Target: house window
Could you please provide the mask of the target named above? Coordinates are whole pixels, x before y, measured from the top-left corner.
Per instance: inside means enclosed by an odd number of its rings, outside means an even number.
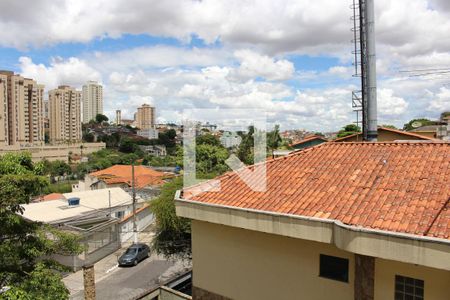
[[[348,259],[337,257],[320,254],[320,271],[319,276],[322,277],[335,280],[344,282],[348,282],[349,267],[349,263]]]
[[[122,219],[124,215],[124,211],[119,211],[115,213],[116,217],[116,218],[121,219]]]
[[[424,281],[419,279],[415,279],[413,278],[396,275],[395,278],[395,300],[424,300]]]

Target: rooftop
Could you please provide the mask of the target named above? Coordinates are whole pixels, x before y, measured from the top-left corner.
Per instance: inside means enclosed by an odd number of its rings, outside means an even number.
[[[326,143],[301,151],[294,152],[287,156],[266,161],[267,189],[264,193],[251,190],[234,172],[227,173],[215,179],[220,180],[221,188],[219,192],[205,191],[206,183],[200,184],[184,190],[181,198],[190,202],[202,204],[212,204],[232,208],[250,209],[259,211],[340,221],[345,224],[352,226],[445,239],[450,239],[450,157],[450,143],[421,143],[405,142],[400,143],[394,142],[372,143]]]
[[[132,165],[115,165],[111,167],[103,170],[94,172],[89,174],[91,176],[96,177],[104,181],[108,184],[124,183],[130,186],[132,185]],[[167,173],[154,170],[144,166],[139,165],[134,167],[135,179],[135,186],[138,188],[142,188],[149,185],[159,185],[164,183],[164,179],[169,175]]]
[[[70,193],[63,194],[64,199],[51,200],[23,205],[24,209],[23,217],[24,217],[30,220],[51,223],[58,223],[85,216],[90,213],[95,211],[109,208],[109,191],[111,198],[111,207],[115,207],[132,204],[132,199],[130,195],[121,188],[110,188],[108,189],[103,189]],[[69,207],[67,199],[71,198],[76,197],[80,198],[80,205]],[[138,198],[138,202],[142,202],[142,199]]]
[[[422,140],[437,141],[439,140],[435,139],[422,135],[415,133],[391,128],[383,127],[378,127],[378,133],[379,135],[381,130],[382,131],[394,133],[404,136],[405,138],[404,140],[408,139],[413,140],[418,140],[416,139]],[[362,132],[358,133],[357,133],[339,138],[338,138],[332,141],[335,142],[342,142],[348,140],[353,137],[360,136],[362,140]]]

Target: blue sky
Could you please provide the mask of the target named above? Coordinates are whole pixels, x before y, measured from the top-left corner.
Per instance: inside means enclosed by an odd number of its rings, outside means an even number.
[[[281,124],[282,128],[302,128],[310,130],[331,131],[353,121],[355,117],[351,109],[351,91],[358,88],[358,78],[353,78],[350,11],[347,4],[329,0],[318,0],[313,3],[305,0],[263,1],[236,1],[206,0],[201,2],[169,0],[163,2],[135,0],[129,3],[122,0],[90,2],[83,0],[77,2],[38,0],[25,7],[0,1],[0,27],[9,29],[0,33],[0,68],[12,70],[46,85],[47,91],[62,83],[79,87],[88,80],[99,80],[105,88],[105,113],[112,117],[116,109],[121,109],[126,117],[131,117],[136,107],[144,103],[156,105],[159,121],[180,121],[185,108],[258,108],[266,110],[272,122]],[[409,78],[399,73],[398,69],[450,66],[449,15],[450,7],[440,0],[399,0],[395,2],[378,0],[376,10],[379,122],[400,126],[413,117],[436,118],[442,110],[450,110],[450,91],[446,86],[450,79],[444,76],[433,76],[426,78]],[[46,19],[38,18],[34,12],[38,9],[47,13]]]

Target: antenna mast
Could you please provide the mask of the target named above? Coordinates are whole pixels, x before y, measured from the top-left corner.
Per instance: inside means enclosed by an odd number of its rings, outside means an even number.
[[[353,0],[351,7],[353,11],[352,22],[353,20],[353,29],[352,27],[354,48],[352,52],[354,56],[355,77],[361,77],[361,90],[352,91],[352,107],[356,114],[356,123],[358,126],[362,125],[363,133],[363,139],[366,141],[377,141],[377,106],[376,83],[376,67],[375,44],[374,9],[374,0]]]

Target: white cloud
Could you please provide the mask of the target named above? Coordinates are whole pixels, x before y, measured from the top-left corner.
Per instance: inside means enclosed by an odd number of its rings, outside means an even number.
[[[441,87],[439,91],[434,97],[434,98],[430,103],[428,110],[433,111],[442,112],[446,111],[450,111],[450,89],[449,89],[445,87]]]
[[[19,64],[21,75],[35,79],[41,84],[45,85],[47,90],[55,88],[59,85],[63,84],[67,84],[78,88],[88,80],[95,80],[101,82],[102,78],[100,73],[91,67],[83,60],[73,57],[66,60],[55,58],[50,62],[50,66],[46,66],[43,64],[36,64],[28,57],[19,57]]]
[[[240,66],[231,74],[231,78],[243,79],[246,80],[258,77],[264,78],[268,80],[286,80],[292,77],[295,69],[293,64],[289,60],[281,59],[277,60],[268,56],[260,54],[250,50],[246,49],[236,51],[234,55],[240,61]]]
[[[390,89],[384,89],[382,88],[377,90],[378,110],[379,114],[382,119],[390,116],[398,116],[404,114],[408,107],[408,103],[402,98],[394,95],[394,91]]]

